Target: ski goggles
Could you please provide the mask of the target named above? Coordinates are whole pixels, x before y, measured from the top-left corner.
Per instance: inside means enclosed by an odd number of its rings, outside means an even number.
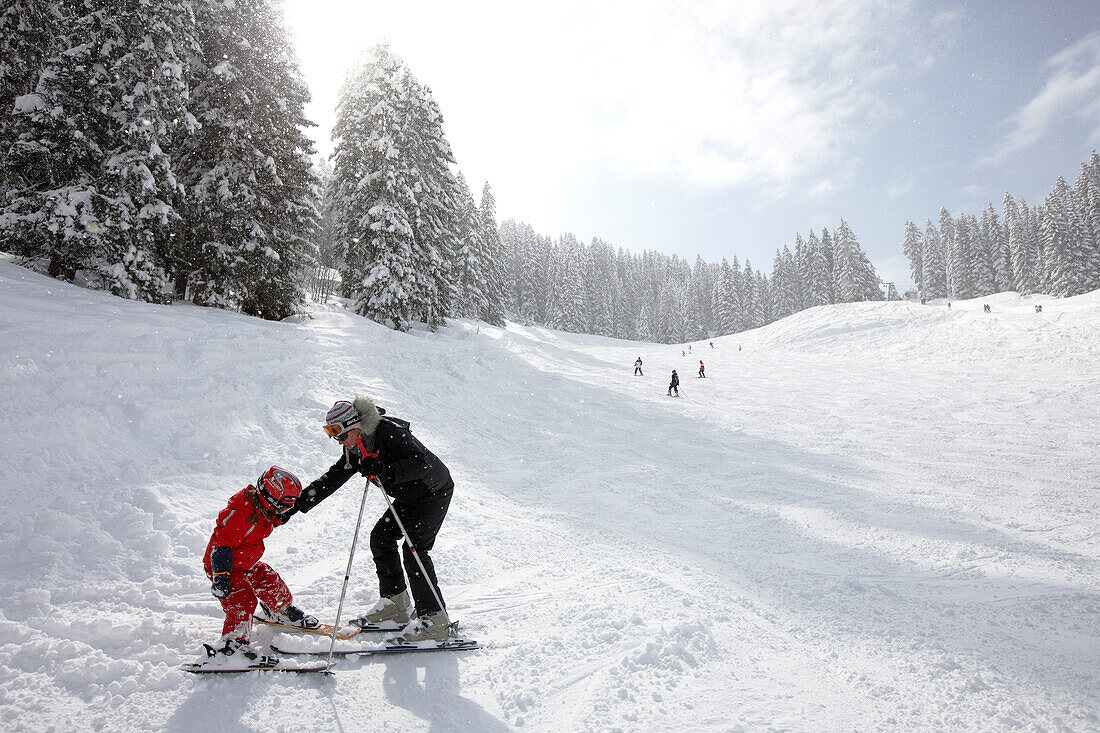
[[[341,423],[337,423],[324,426],[324,430],[327,435],[338,441],[341,440],[346,432],[351,429],[359,426],[361,422],[357,416]]]

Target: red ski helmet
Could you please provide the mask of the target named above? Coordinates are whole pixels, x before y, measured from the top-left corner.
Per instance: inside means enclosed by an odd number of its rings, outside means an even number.
[[[256,486],[261,504],[268,510],[281,514],[291,509],[302,492],[302,486],[298,478],[288,471],[277,466],[271,466],[258,480]]]

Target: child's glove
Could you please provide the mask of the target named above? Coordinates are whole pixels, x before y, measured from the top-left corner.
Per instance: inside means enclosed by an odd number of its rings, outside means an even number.
[[[229,573],[214,574],[211,590],[213,596],[220,600],[226,599],[230,593],[230,584]]]
[[[220,600],[227,598],[230,592],[230,573],[233,563],[233,556],[232,549],[227,547],[214,547],[210,555],[212,577],[213,581],[211,589],[212,595]]]

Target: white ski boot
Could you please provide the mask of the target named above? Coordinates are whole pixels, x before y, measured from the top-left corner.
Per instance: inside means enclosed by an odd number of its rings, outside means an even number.
[[[409,595],[406,589],[393,597],[381,597],[367,613],[349,623],[362,627],[366,625],[376,625],[391,621],[398,626],[406,624],[411,620],[410,610],[411,606]]]
[[[258,610],[262,612],[262,618],[271,622],[291,627],[310,630],[319,628],[321,624],[316,617],[306,614],[299,608],[292,604],[280,612],[272,612],[264,603],[258,603]]]
[[[278,613],[272,614],[275,621],[286,625],[304,629],[317,629],[321,625],[318,619],[311,615],[306,614],[299,608],[292,604],[282,611]]]
[[[450,635],[450,621],[446,609],[422,617],[418,617],[406,626],[397,638],[398,642],[409,643],[424,641],[434,641],[441,642],[447,640]]]
[[[279,659],[273,656],[260,654],[246,641],[230,638],[224,640],[222,646],[216,649],[208,644],[203,645],[210,663],[219,663],[226,660],[239,660],[243,665],[252,666],[274,667],[279,663]]]

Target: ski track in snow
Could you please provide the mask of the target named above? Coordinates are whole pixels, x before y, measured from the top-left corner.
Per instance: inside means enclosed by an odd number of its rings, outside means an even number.
[[[337,303],[311,306],[311,319],[269,323],[214,309],[140,304],[69,286],[0,260],[0,480],[6,499],[0,538],[0,725],[6,730],[223,730],[640,731],[1097,730],[1100,726],[1100,438],[1100,292],[1065,300],[1009,294],[946,304],[869,303],[813,308],[762,329],[686,346],[642,344],[510,324],[506,330],[458,320],[438,332],[399,334],[350,314]],[[452,614],[487,650],[340,662],[334,680],[274,674],[205,679],[174,669],[220,633],[221,613],[200,566],[214,518],[229,496],[275,462],[312,481],[338,457],[319,424],[331,401],[364,392],[402,418],[449,465],[457,483],[455,498],[433,553]],[[332,622],[364,484],[355,478],[324,504],[273,533],[264,559],[283,574],[303,607]],[[386,505],[372,488],[343,619],[373,603],[377,591],[365,534]],[[671,369],[681,372],[683,398],[665,395]],[[278,631],[257,627],[253,640],[266,644]],[[641,354],[646,377],[631,376]],[[708,378],[693,378],[703,358]]]

